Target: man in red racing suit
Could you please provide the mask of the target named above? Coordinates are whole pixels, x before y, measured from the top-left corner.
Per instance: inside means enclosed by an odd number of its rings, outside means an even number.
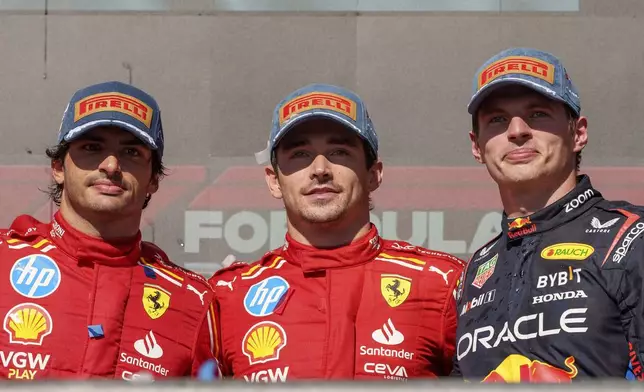
[[[87,87],[75,93],[64,114],[57,145],[46,151],[51,160],[53,183],[50,189],[50,198],[61,207],[50,223],[42,223],[29,216],[20,216],[0,236],[0,318],[2,325],[0,332],[0,377],[15,380],[100,377],[133,380],[195,375],[203,362],[215,357],[215,340],[213,292],[206,280],[171,263],[163,251],[150,243],[142,242],[139,228],[142,210],[157,189],[162,170],[163,139],[158,107],[154,99],[139,89],[117,82],[109,82]]]
[[[268,253],[255,264],[237,263],[216,273],[209,281],[215,290],[221,346],[220,364],[223,375],[255,382],[275,382],[296,379],[360,379],[405,381],[409,378],[447,376],[451,369],[451,357],[454,352],[456,320],[455,289],[464,262],[450,255],[380,238],[376,228],[368,221],[369,199],[365,193],[355,205],[342,206],[342,212],[334,216],[334,220],[324,220],[325,214],[335,214],[344,194],[352,185],[349,179],[356,175],[367,176],[365,168],[376,170],[380,163],[368,158],[377,156],[377,138],[360,97],[344,89],[327,85],[311,85],[298,90],[277,107],[273,125],[293,100],[318,102],[317,107],[307,106],[283,125],[275,127],[271,136],[271,154],[275,153],[277,175],[289,221],[285,245]],[[330,98],[350,104],[350,113],[359,113],[357,122],[349,114],[337,120],[337,106],[327,106]],[[338,240],[345,227],[354,224],[359,232],[349,231],[349,239]]]
[[[19,380],[67,377],[100,377],[125,379],[173,377],[195,374],[202,362],[212,357],[211,338],[214,334],[211,310],[212,295],[208,283],[200,276],[182,269],[169,262],[164,252],[154,245],[140,240],[140,234],[130,241],[111,244],[83,234],[71,228],[58,213],[51,223],[42,223],[29,216],[18,216],[7,234],[0,236],[0,276],[6,284],[0,285],[0,313],[3,324],[0,343],[0,377]]]

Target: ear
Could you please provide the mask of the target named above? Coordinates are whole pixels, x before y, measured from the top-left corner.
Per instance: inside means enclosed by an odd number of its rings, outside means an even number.
[[[576,122],[573,137],[574,148],[573,149],[574,152],[581,152],[586,145],[588,141],[587,124],[587,117],[581,116]]]
[[[63,161],[61,160],[52,160],[51,162],[52,176],[55,182],[60,185],[64,184],[64,176],[65,178]]]
[[[369,192],[372,192],[379,188],[382,182],[383,178],[383,164],[381,160],[377,160],[372,166],[369,170],[369,182],[368,184],[369,188]]]
[[[469,135],[471,142],[471,148],[472,154],[475,160],[483,165],[485,162],[478,142],[478,137],[473,131],[469,131]]]
[[[157,174],[153,174],[152,178],[149,184],[148,183],[148,188],[147,193],[149,194],[153,194],[157,192],[159,188],[159,177]]]
[[[270,192],[273,197],[277,199],[281,199],[283,197],[280,186],[279,182],[278,173],[274,170],[272,166],[266,166],[265,169],[265,179],[268,186]]]

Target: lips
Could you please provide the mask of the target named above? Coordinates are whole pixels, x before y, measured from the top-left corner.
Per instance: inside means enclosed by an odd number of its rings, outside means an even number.
[[[505,157],[506,160],[515,161],[527,160],[533,157],[539,153],[535,149],[527,148],[518,148],[511,151],[506,154]]]
[[[101,193],[111,195],[117,195],[123,193],[125,189],[122,184],[116,183],[111,181],[107,179],[100,179],[92,182],[92,186],[96,189]]]
[[[304,192],[305,195],[326,194],[329,193],[339,193],[339,192],[336,188],[327,186],[323,186],[321,187],[314,187]]]

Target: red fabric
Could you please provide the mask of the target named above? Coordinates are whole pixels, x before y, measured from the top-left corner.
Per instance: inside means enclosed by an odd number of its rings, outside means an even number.
[[[199,364],[214,356],[207,314],[212,302],[212,292],[204,279],[169,262],[165,253],[151,243],[142,242],[140,233],[130,241],[110,243],[83,234],[70,227],[59,212],[51,223],[42,223],[29,216],[21,216],[16,219],[8,232],[0,238],[0,315],[3,325],[0,335],[0,377],[13,379],[78,378],[97,377],[130,379],[141,377],[185,376],[196,373]],[[101,326],[104,334],[91,337],[87,326]],[[153,318],[145,309],[153,309],[158,306]],[[57,276],[60,284],[54,285]],[[203,293],[203,301],[197,293]]]
[[[219,321],[220,364],[225,375],[252,381],[281,381],[295,379],[402,379],[449,375],[454,350],[456,321],[454,290],[464,263],[455,257],[398,242],[382,240],[373,226],[368,234],[347,246],[332,250],[322,250],[296,243],[288,235],[284,247],[268,253],[259,261],[251,265],[239,263],[216,273],[210,281],[215,290]],[[388,285],[406,299],[395,306],[390,306],[384,296],[393,294]],[[276,276],[287,282],[289,288],[279,296],[276,288]],[[258,333],[258,325],[264,328]],[[275,304],[265,299],[272,298]],[[274,347],[272,355],[270,341]]]

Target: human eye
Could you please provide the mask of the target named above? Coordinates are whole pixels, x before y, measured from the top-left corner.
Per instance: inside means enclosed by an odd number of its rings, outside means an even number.
[[[290,157],[291,158],[306,158],[308,155],[307,151],[303,150],[295,150],[291,152]]]
[[[124,149],[124,151],[126,155],[133,157],[138,157],[142,155],[140,151],[136,148],[132,147],[129,147]]]
[[[84,143],[81,145],[81,149],[87,151],[92,152],[99,151],[101,150],[101,146],[99,143],[91,142],[86,142],[88,143]]]
[[[349,156],[350,154],[350,153],[347,149],[341,148],[340,149],[336,149],[332,151],[330,155],[335,156]]]
[[[491,116],[488,122],[490,124],[497,124],[501,123],[505,121],[505,117],[500,115],[495,115],[497,116]]]
[[[545,118],[549,116],[548,113],[542,110],[536,110],[529,116],[532,118]]]

